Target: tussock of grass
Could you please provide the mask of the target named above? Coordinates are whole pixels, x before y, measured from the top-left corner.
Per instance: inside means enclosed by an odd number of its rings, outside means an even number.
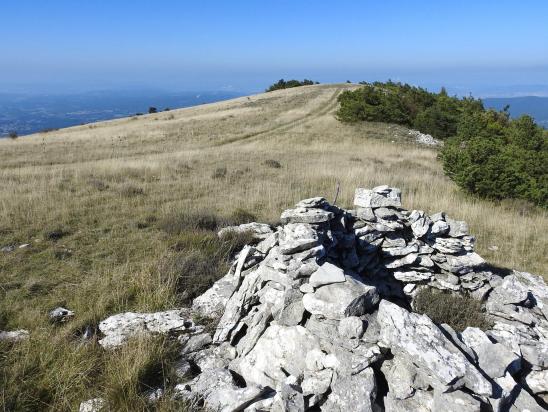
[[[491,325],[482,309],[481,302],[468,296],[451,293],[446,293],[427,287],[419,291],[415,297],[413,302],[414,310],[419,313],[425,314],[438,324],[445,323],[449,325],[455,330],[459,332],[463,331],[467,327],[476,327],[485,330],[489,329]]]
[[[264,161],[263,164],[271,168],[278,169],[280,169],[282,166],[280,162],[276,160],[270,159],[268,159]]]

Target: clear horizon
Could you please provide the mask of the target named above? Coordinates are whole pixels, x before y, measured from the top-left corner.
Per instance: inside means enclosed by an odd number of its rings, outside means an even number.
[[[0,29],[3,63],[0,67],[0,92],[66,93],[108,89],[229,90],[247,93],[260,91],[279,78],[309,78],[323,83],[351,81],[355,82],[392,79],[434,89],[444,86],[457,94],[492,95],[548,95],[548,31],[544,20],[548,13],[548,2],[528,0],[517,5],[508,0],[444,4],[428,0],[418,5],[403,1],[371,2],[293,2],[209,1],[188,3],[165,1],[152,5],[142,0],[127,2],[83,4],[61,0],[51,3],[28,0],[3,4],[4,21]]]

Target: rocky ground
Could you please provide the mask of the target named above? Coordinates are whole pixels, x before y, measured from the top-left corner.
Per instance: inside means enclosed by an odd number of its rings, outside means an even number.
[[[344,210],[320,198],[305,199],[282,213],[280,227],[255,223],[224,229],[219,235],[232,231],[254,232],[256,243],[241,250],[228,274],[203,295],[195,299],[192,308],[154,313],[124,313],[109,317],[99,324],[102,347],[111,351],[138,334],[170,334],[180,342],[180,356],[175,365],[179,382],[174,388],[158,388],[150,393],[151,402],[167,395],[187,400],[190,405],[223,411],[347,411],[351,410],[422,411],[545,411],[548,400],[548,289],[541,277],[522,272],[505,273],[491,268],[474,250],[474,241],[465,222],[453,220],[441,212],[430,216],[421,211],[402,209],[400,190],[386,186],[371,189],[356,189],[353,210]],[[481,301],[486,328],[468,327],[458,331],[444,323],[438,323],[415,311],[415,298],[428,287],[443,292],[438,299],[454,294]],[[80,411],[108,410],[102,398],[83,401]],[[213,334],[191,320],[197,317],[219,319]],[[59,308],[49,314],[53,321],[63,321],[74,314],[68,309]],[[2,339],[25,339],[25,331],[2,332]]]

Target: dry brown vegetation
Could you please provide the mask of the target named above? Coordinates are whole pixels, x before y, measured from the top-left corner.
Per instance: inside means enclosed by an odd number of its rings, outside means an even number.
[[[164,370],[159,354],[172,350],[160,341],[126,350],[118,356],[106,355],[93,344],[82,345],[78,337],[83,328],[117,312],[131,310],[145,311],[172,308],[181,304],[181,271],[194,270],[187,256],[209,255],[220,246],[210,230],[215,227],[188,227],[189,215],[200,214],[208,225],[207,215],[217,222],[254,215],[261,221],[276,222],[281,210],[306,197],[321,195],[332,198],[338,181],[341,187],[338,204],[351,208],[354,188],[387,184],[402,188],[404,207],[424,209],[429,212],[446,211],[451,217],[467,221],[478,240],[478,252],[493,264],[548,275],[547,249],[548,228],[546,212],[519,201],[499,204],[466,196],[444,175],[435,150],[418,146],[408,140],[405,128],[381,124],[344,125],[333,117],[338,93],[349,85],[302,87],[237,99],[232,101],[78,127],[17,139],[0,141],[0,246],[30,243],[30,247],[0,254],[0,329],[29,328],[32,339],[15,347],[2,346],[0,403],[6,410],[75,410],[80,401],[101,394],[120,410],[140,410],[149,407],[138,395],[150,383],[143,369]],[[77,312],[74,320],[59,327],[47,323],[47,311],[61,304]],[[225,269],[224,254],[218,266]],[[208,272],[207,284],[216,271]],[[164,372],[161,379],[169,379],[169,372]],[[174,405],[161,404],[167,410]]]

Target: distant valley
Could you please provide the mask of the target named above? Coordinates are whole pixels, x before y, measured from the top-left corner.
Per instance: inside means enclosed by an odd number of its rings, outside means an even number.
[[[98,121],[114,119],[148,112],[149,107],[155,107],[159,112],[169,108],[179,108],[192,106],[224,100],[240,96],[239,93],[229,91],[187,92],[133,91],[98,91],[74,94],[30,94],[0,93],[0,137],[5,137],[11,132],[15,132],[20,136],[42,131],[79,125]]]

